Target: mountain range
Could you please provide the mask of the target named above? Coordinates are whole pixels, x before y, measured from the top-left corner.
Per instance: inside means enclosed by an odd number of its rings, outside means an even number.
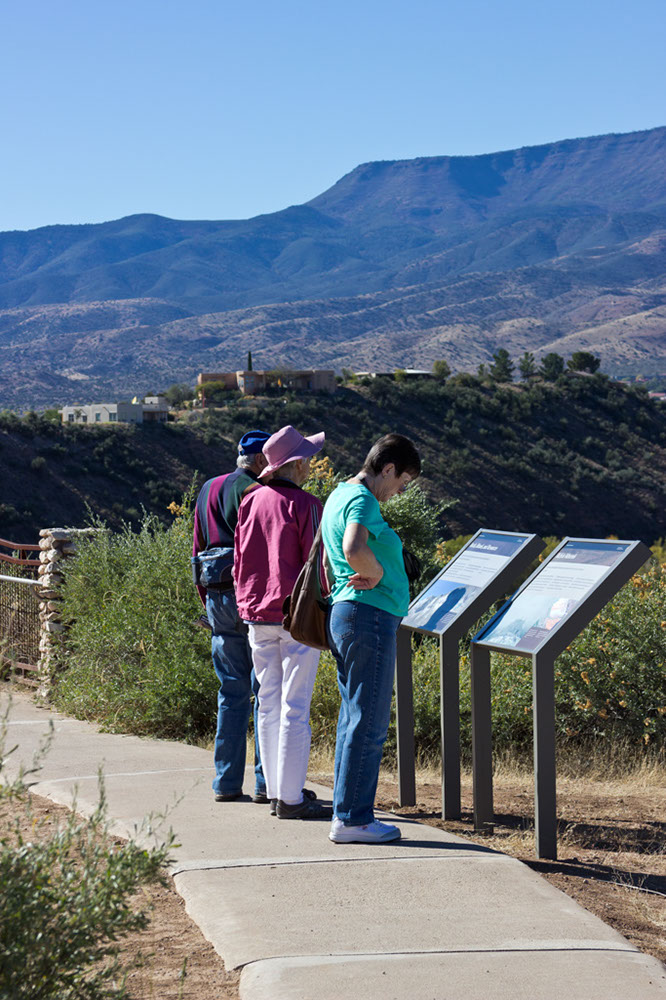
[[[475,368],[501,346],[513,353],[588,350],[600,355],[606,372],[666,373],[666,127],[647,131],[570,140],[474,157],[445,156],[362,164],[308,204],[241,221],[177,221],[152,215],[136,215],[106,223],[0,233],[0,406],[44,405],[156,391],[175,381],[192,381],[198,371],[242,368],[250,348],[256,366],[363,368],[429,367],[435,358],[445,358],[454,370]]]

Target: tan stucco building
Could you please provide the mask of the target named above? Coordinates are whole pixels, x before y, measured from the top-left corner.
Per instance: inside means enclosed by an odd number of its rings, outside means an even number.
[[[243,395],[253,395],[271,388],[288,388],[297,391],[334,392],[336,388],[335,372],[331,370],[317,370],[313,369],[297,370],[277,369],[279,370],[242,370],[235,372],[200,373],[197,378],[197,385],[203,385],[207,382],[221,382],[229,389],[238,389]]]

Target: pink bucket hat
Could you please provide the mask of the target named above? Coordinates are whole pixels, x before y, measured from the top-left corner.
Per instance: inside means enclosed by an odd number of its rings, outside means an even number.
[[[287,463],[297,459],[310,457],[320,451],[325,441],[325,432],[321,432],[309,437],[303,437],[292,425],[287,425],[279,430],[268,439],[264,445],[262,450],[269,464],[259,475],[263,477],[275,471]]]

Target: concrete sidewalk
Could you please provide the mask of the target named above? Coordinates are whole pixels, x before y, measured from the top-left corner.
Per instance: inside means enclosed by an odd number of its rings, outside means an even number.
[[[68,806],[76,787],[79,812],[91,812],[97,804],[97,767],[103,766],[111,818],[117,834],[133,835],[147,814],[168,811],[166,826],[172,826],[179,839],[173,875],[189,912],[230,968],[242,968],[240,990],[243,1000],[524,1000],[649,1000],[666,997],[666,972],[660,963],[636,951],[629,942],[519,862],[446,833],[397,817],[403,841],[380,846],[332,844],[327,837],[329,821],[278,821],[248,799],[222,804],[213,802],[211,753],[182,744],[99,733],[94,726],[36,707],[26,695],[17,694],[11,707],[7,745],[19,747],[8,760],[7,773],[15,773],[21,762],[28,767],[51,718],[55,727],[53,744],[32,790]],[[330,789],[314,786],[321,799],[330,801]],[[245,788],[253,788],[249,771]]]

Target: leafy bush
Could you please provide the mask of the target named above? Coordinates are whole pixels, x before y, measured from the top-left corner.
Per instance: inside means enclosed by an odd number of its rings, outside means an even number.
[[[146,849],[133,840],[122,842],[107,840],[108,826],[104,786],[101,780],[98,808],[89,819],[79,819],[73,811],[56,832],[43,833],[33,815],[25,774],[14,780],[0,784],[0,810],[7,833],[0,835],[0,877],[3,889],[0,899],[0,995],[15,1000],[109,1000],[126,996],[124,981],[126,972],[118,955],[120,939],[129,932],[144,929],[150,920],[145,908],[136,908],[132,898],[141,886],[163,880],[163,872],[173,840],[170,835],[162,846]],[[31,833],[28,840],[22,831],[27,826]]]
[[[635,747],[663,744],[666,734],[666,575],[661,566],[655,564],[645,572],[634,577],[570,647],[558,659],[556,666],[556,696],[559,707],[558,726],[561,735],[576,740],[594,738],[606,739],[619,737]]]
[[[421,576],[412,586],[412,597],[416,595],[438,571],[437,546],[440,541],[440,523],[443,512],[454,505],[456,501],[444,501],[434,505],[417,482],[381,506],[383,516],[387,522],[399,535],[405,548],[417,556],[421,562]]]
[[[209,634],[193,625],[203,610],[189,573],[192,530],[192,519],[188,502],[175,508],[179,515],[168,528],[151,515],[145,515],[136,534],[127,525],[115,536],[103,528],[81,545],[79,554],[69,566],[64,587],[65,620],[68,624],[67,669],[58,676],[53,699],[60,708],[81,718],[96,718],[109,730],[194,740],[210,734],[214,726],[217,683],[210,662]]]

